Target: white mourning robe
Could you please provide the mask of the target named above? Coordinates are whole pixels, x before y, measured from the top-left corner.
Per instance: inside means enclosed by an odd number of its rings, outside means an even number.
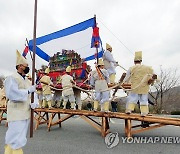
[[[21,120],[15,120],[8,119],[10,113],[7,114],[8,125],[8,129],[6,133],[5,140],[5,144],[6,144],[10,145],[12,149],[17,149],[21,148],[26,145],[27,139],[26,137],[29,125],[29,120],[30,114],[29,116],[26,120],[26,118]],[[9,100],[8,103],[18,103],[22,102],[25,103],[29,102],[29,112],[30,110],[30,96],[28,93],[28,89],[19,89],[19,86],[17,81],[14,77],[13,75],[11,76],[9,76],[5,81],[5,88],[6,96]],[[14,74],[19,77],[20,80],[21,78],[21,82],[25,82],[22,84],[29,84],[29,82],[28,80],[23,78],[20,74]],[[8,111],[8,107],[7,105],[7,109]],[[21,117],[19,117],[19,119],[21,119]],[[18,114],[17,117],[18,118]],[[29,86],[30,88],[30,85]]]

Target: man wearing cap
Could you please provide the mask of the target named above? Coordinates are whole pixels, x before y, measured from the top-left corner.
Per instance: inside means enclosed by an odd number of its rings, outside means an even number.
[[[90,83],[91,86],[95,87],[95,96],[94,107],[94,111],[98,111],[97,110],[100,102],[101,107],[101,111],[103,111],[108,112],[109,110],[109,91],[106,91],[107,88],[108,90],[109,76],[109,75],[106,69],[104,69],[104,63],[102,59],[99,59],[98,64],[96,67],[96,71],[95,69],[91,74]]]
[[[45,108],[48,104],[48,108],[51,109],[52,107],[52,94],[51,90],[50,85],[52,85],[52,82],[49,76],[48,75],[50,71],[50,69],[48,68],[46,68],[45,72],[41,79],[40,78],[40,82],[42,86],[43,101],[42,108]]]
[[[66,109],[66,106],[68,101],[68,99],[71,104],[71,109],[75,109],[75,99],[73,90],[72,86],[73,88],[73,84],[76,84],[75,81],[74,81],[72,76],[70,76],[71,68],[69,65],[66,69],[66,73],[61,77],[61,81],[63,90],[62,92],[63,96],[63,109]]]
[[[134,109],[138,101],[140,102],[140,108],[141,114],[142,116],[146,116],[149,112],[148,103],[148,96],[149,86],[148,81],[151,80],[155,80],[153,79],[152,79],[153,73],[153,69],[149,66],[141,65],[142,59],[142,51],[137,51],[139,52],[135,52],[134,64],[135,64],[134,66],[130,67],[128,71],[124,80],[126,82],[130,81],[132,90],[129,94],[127,99],[126,112],[128,114],[130,114]]]
[[[112,54],[112,48],[107,42],[106,44],[106,50],[103,55],[104,66],[105,68],[108,72],[110,80],[110,83],[115,83],[115,77],[116,73],[115,68],[117,66],[118,62],[115,61]]]
[[[17,55],[16,66],[17,72],[10,76],[6,78],[5,83],[5,90],[6,96],[9,100],[7,104],[7,113],[8,129],[6,133],[5,140],[5,154],[23,154],[22,147],[26,145],[27,139],[26,137],[28,129],[30,116],[30,107],[34,109],[37,105],[37,101],[36,103],[30,103],[30,94],[36,91],[36,86],[31,86],[30,83],[27,78],[26,75],[29,71],[28,63],[26,59],[17,51],[16,54]]]

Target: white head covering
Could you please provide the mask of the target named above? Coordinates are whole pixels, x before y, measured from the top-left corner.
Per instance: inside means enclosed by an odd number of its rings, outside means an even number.
[[[16,50],[16,55],[17,57],[16,62],[16,66],[22,64],[28,64],[28,61],[20,54],[18,50]]]

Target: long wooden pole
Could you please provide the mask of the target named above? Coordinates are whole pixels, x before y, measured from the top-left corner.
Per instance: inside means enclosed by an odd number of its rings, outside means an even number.
[[[36,84],[35,83],[35,63],[36,47],[36,33],[37,17],[37,0],[35,0],[34,9],[34,23],[33,38],[33,54],[32,69],[32,85]],[[30,137],[33,137],[33,125],[34,111],[35,110],[31,109],[31,113],[30,126]],[[31,98],[31,103],[35,102],[34,101],[34,93],[32,93]]]
[[[96,47],[97,60],[97,66],[98,64],[98,58],[99,60],[98,55],[98,48]]]

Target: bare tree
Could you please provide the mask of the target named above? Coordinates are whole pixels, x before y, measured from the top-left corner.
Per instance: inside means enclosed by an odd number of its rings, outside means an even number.
[[[151,93],[151,95],[154,99],[155,103],[155,109],[157,113],[161,113],[161,112],[163,108],[164,103],[170,99],[170,96],[171,98],[173,94],[175,98],[175,94],[168,93],[171,89],[179,85],[179,76],[177,74],[177,69],[171,69],[173,68],[167,69],[162,69],[164,68],[160,67],[160,74],[158,76],[160,80],[160,81],[155,84],[154,86],[156,90],[155,92]],[[167,95],[166,97],[164,96]]]

